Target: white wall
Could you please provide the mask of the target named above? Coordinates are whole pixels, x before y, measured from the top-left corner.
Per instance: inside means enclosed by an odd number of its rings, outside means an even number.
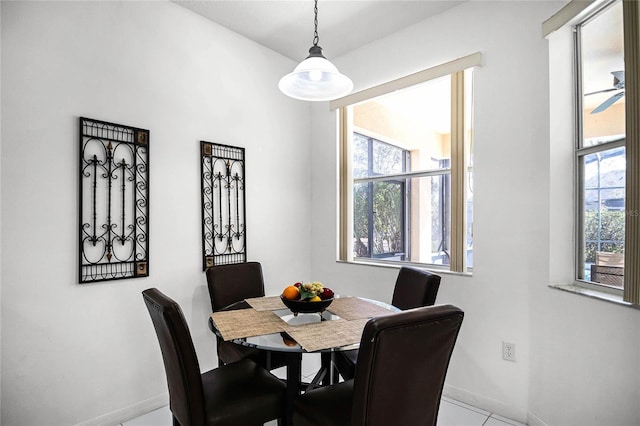
[[[397,270],[336,263],[336,118],[325,103],[312,106],[280,96],[275,83],[294,63],[168,2],[2,2],[1,88],[1,249],[2,424],[113,424],[165,402],[166,387],[159,349],[139,292],[155,285],[181,303],[189,321],[203,369],[215,366],[214,343],[205,323],[209,309],[200,256],[199,139],[247,147],[249,258],[263,262],[268,292],[277,292],[285,282],[306,277],[323,281],[342,293],[361,294],[389,301]],[[517,419],[552,425],[640,425],[640,336],[638,311],[547,288],[571,275],[566,241],[557,239],[567,225],[565,194],[558,190],[556,177],[566,174],[550,145],[549,96],[548,48],[539,25],[563,3],[473,1],[335,60],[338,67],[355,81],[358,90],[481,50],[486,61],[475,77],[475,269],[472,277],[444,274],[438,302],[460,305],[467,314],[450,369],[445,392],[457,398]],[[77,117],[81,115],[151,129],[150,278],[86,285],[77,285]],[[516,343],[517,363],[501,360],[501,340]]]
[[[531,389],[530,410],[532,415],[554,425],[574,424],[589,425],[640,425],[640,408],[637,403],[640,395],[640,348],[639,328],[640,311],[634,309],[545,288],[539,285],[531,288],[531,305],[542,307],[531,311],[533,354],[531,368]],[[573,35],[570,28],[565,28],[551,35],[549,43],[550,57],[550,142],[549,146],[550,176],[549,278],[551,283],[568,283],[572,274],[571,265],[573,252],[572,236],[573,210],[572,168],[567,166],[573,159],[572,146],[565,142],[573,140],[573,126],[572,93],[564,89],[573,85]]]
[[[484,54],[484,65],[475,71],[474,210],[474,277],[444,274],[437,303],[453,303],[465,309],[465,320],[449,371],[445,394],[518,420],[551,425],[640,425],[638,403],[640,399],[638,311],[548,288],[551,267],[555,280],[571,277],[572,261],[558,262],[550,258],[550,247],[564,256],[572,243],[551,238],[559,227],[566,226],[566,215],[554,208],[572,206],[561,201],[572,194],[551,192],[551,165],[549,103],[549,43],[541,35],[541,23],[559,9],[565,2],[519,1],[472,1],[334,60],[339,69],[353,79],[359,90],[479,51]],[[389,301],[398,270],[336,263],[337,229],[336,207],[337,189],[334,179],[337,174],[336,117],[324,104],[313,107],[313,170],[312,273],[342,293],[362,294]],[[517,362],[513,363],[501,359],[501,341],[515,342]],[[554,177],[563,174],[554,160]]]
[[[284,284],[309,276],[310,198],[310,106],[284,97],[277,89],[277,80],[296,64],[289,60],[169,2],[2,2],[2,202],[2,322],[2,425],[29,425],[114,424],[166,402],[166,384],[158,343],[140,293],[145,288],[158,287],[180,303],[189,322],[203,370],[216,366],[214,339],[206,326],[210,307],[201,262],[201,241],[199,140],[246,147],[247,170],[248,251],[250,260],[262,260],[268,293],[278,292]],[[78,150],[77,119],[82,116],[150,129],[150,278],[77,285],[77,231]]]
[[[2,177],[1,179],[2,173],[2,108],[0,102],[0,224],[2,223]],[[2,353],[2,314],[1,316],[2,308],[1,310],[2,302],[2,277],[1,270],[2,248],[0,243],[0,355]],[[0,44],[0,100],[1,98],[2,90],[1,77],[2,73],[1,68],[2,57],[1,52],[1,42]],[[0,384],[0,414],[2,411],[2,402],[1,384]],[[0,23],[2,20],[2,4],[0,1]],[[0,225],[0,242],[2,242],[2,228]],[[1,361],[2,357],[0,356],[0,372],[1,370]],[[1,378],[0,379],[0,383],[1,383]]]

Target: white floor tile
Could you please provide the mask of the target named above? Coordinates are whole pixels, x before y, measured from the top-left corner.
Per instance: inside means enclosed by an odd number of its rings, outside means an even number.
[[[286,367],[283,366],[283,367],[278,368],[270,371],[272,374],[281,379],[286,379]]]
[[[459,406],[484,415],[488,417],[493,413],[490,412],[482,409],[462,402],[446,397],[443,396],[441,400],[446,401]]]
[[[320,368],[320,358],[319,354],[304,354],[302,360],[302,376],[304,381],[308,381],[312,379],[316,374]],[[281,367],[270,371],[272,374],[281,379],[286,379],[286,367]]]
[[[484,426],[512,426],[512,423],[505,422],[494,417],[489,417],[485,423],[484,422]]]
[[[503,417],[496,414],[492,414],[490,419],[494,419],[499,421],[501,423],[487,423],[487,425],[492,426],[504,426],[504,424],[506,424],[510,426],[526,426],[525,424],[518,422],[514,420]]]
[[[122,423],[122,426],[173,426],[173,421],[171,412],[168,406],[164,406],[156,410],[141,416],[128,421]]]
[[[319,353],[313,353],[309,354],[303,354],[302,361],[302,376],[306,379],[312,379],[319,370],[321,366],[321,359]]]
[[[439,426],[483,426],[487,420],[489,416],[461,406],[442,399],[440,407],[437,424]]]

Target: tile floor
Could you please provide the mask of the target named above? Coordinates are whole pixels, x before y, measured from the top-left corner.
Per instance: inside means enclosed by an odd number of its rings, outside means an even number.
[[[523,424],[497,415],[492,413],[446,397],[442,397],[437,425],[440,426],[526,426]],[[149,413],[122,423],[122,426],[172,426],[172,417],[167,405]],[[320,364],[319,355],[312,354],[303,356],[303,376],[306,381],[311,380],[318,369]],[[284,378],[285,372],[283,368],[272,371],[276,376]],[[276,421],[268,423],[268,426],[276,425]]]

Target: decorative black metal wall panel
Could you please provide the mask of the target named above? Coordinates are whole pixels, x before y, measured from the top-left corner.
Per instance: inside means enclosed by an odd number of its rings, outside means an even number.
[[[149,131],[145,130],[81,117],[79,121],[80,165],[80,191],[79,269],[79,282],[83,283],[119,279],[149,276],[148,202],[149,174]]]
[[[203,254],[203,269],[216,265],[246,262],[245,191],[245,149],[201,141],[202,212]]]

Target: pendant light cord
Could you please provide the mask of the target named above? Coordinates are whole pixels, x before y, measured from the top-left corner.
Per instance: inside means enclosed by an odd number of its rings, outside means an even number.
[[[318,23],[318,0],[314,0],[314,31],[313,44],[309,50],[309,55],[297,65],[293,72],[288,74],[281,78],[278,85],[281,91],[286,95],[295,99],[310,101],[326,101],[336,99],[345,95],[352,91],[353,83],[347,76],[340,74],[336,67],[323,56],[321,47],[319,46]]]
[[[318,30],[318,0],[315,0],[314,13],[315,16],[314,21],[314,25],[315,29],[314,31],[313,46],[317,46],[319,41]]]

